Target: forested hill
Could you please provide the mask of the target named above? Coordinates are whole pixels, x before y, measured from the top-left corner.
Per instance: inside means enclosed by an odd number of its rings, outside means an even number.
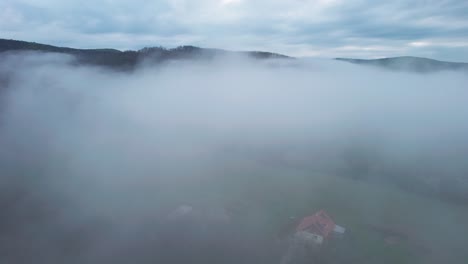
[[[370,66],[374,66],[392,70],[403,71],[426,72],[432,72],[448,70],[453,70],[468,71],[468,63],[454,62],[441,61],[432,59],[417,57],[404,56],[402,57],[398,57],[375,59],[365,60],[367,59],[336,58],[336,60],[349,62],[355,64]]]
[[[192,59],[211,59],[221,55],[243,55],[251,58],[260,59],[293,59],[290,57],[279,54],[267,52],[253,51],[241,52],[229,51],[218,49],[207,49],[191,46],[182,46],[172,49],[168,49],[161,47],[150,47],[135,51],[134,50],[122,51],[114,49],[79,49],[64,47],[60,47],[32,42],[14,40],[0,39],[0,52],[30,51],[59,53],[72,55],[76,57],[79,63],[109,67],[119,69],[133,69],[136,65],[144,60],[154,63],[161,63],[169,60]]]

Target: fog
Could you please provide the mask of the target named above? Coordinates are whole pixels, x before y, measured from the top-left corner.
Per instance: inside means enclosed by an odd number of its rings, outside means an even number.
[[[436,243],[423,231],[414,231],[433,258],[450,256],[459,261],[463,253],[457,250],[466,242],[455,226],[463,224],[461,211],[468,205],[468,75],[458,72],[422,74],[386,71],[336,61],[305,59],[269,61],[256,61],[241,57],[223,57],[208,61],[177,61],[153,66],[144,64],[132,72],[118,72],[103,68],[77,65],[72,57],[54,54],[24,54],[3,54],[0,59],[0,204],[3,213],[0,222],[1,246],[0,261],[8,263],[278,263],[281,250],[276,228],[287,221],[287,216],[299,216],[312,213],[320,207],[340,216],[339,209],[329,208],[323,197],[338,201],[353,200],[354,196],[343,198],[340,193],[328,192],[337,186],[364,184],[378,193],[380,188],[426,201],[442,205],[428,208],[420,217],[429,231],[439,234],[433,227],[450,226]],[[389,218],[398,223],[399,216],[388,212],[387,204],[370,194],[356,204],[369,203],[357,209],[349,206],[341,214],[353,211],[371,222]],[[198,223],[173,221],[169,215],[182,205],[189,205],[199,212]],[[315,195],[313,206],[302,200],[309,192]]]

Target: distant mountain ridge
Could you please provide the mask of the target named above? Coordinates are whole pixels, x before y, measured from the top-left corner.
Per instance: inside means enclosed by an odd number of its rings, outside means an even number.
[[[402,56],[403,57],[398,57],[375,59],[363,59],[341,58],[337,58],[334,60],[349,62],[355,64],[370,66],[374,66],[383,68],[391,70],[402,71],[409,71],[425,73],[430,72],[445,71],[449,70],[468,71],[468,63],[456,62],[452,62],[442,61],[420,57]]]
[[[280,54],[260,51],[249,51],[241,52],[216,49],[208,49],[191,46],[182,46],[172,49],[168,49],[161,47],[149,47],[138,50],[134,50],[122,51],[114,49],[78,49],[66,47],[59,47],[51,45],[16,40],[0,39],[0,52],[30,51],[59,53],[71,55],[76,57],[79,63],[108,67],[126,70],[132,69],[141,62],[145,60],[154,63],[159,63],[171,60],[190,59],[211,59],[221,55],[242,55],[256,59],[292,59],[292,57]]]
[[[182,46],[171,49],[160,47],[148,47],[138,50],[132,50],[122,51],[115,49],[79,49],[67,47],[61,47],[39,43],[16,40],[0,39],[0,53],[5,52],[17,52],[30,51],[60,53],[74,56],[79,64],[102,66],[122,70],[133,70],[139,63],[146,62],[156,64],[174,60],[192,60],[196,59],[207,60],[213,59],[219,56],[228,55],[241,55],[256,59],[293,59],[293,57],[275,53],[259,51],[231,51],[220,49],[213,49],[201,48],[193,46]],[[468,63],[458,62],[449,62],[419,57],[404,56],[400,57],[396,57],[373,59],[335,58],[335,60],[361,65],[378,67],[389,70],[426,73],[442,71],[464,71],[468,72]]]

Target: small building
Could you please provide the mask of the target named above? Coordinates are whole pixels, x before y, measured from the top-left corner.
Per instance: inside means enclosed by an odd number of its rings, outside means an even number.
[[[313,260],[320,256],[320,252],[323,244],[324,244],[332,237],[339,237],[343,235],[346,229],[336,224],[331,218],[323,209],[314,214],[301,219],[289,241],[287,250],[283,256],[281,262],[282,264],[316,262],[311,260]]]
[[[332,234],[341,235],[345,233],[345,228],[335,224],[331,217],[323,210],[322,210],[312,215],[303,218],[300,222],[296,228],[296,232],[300,232],[301,233],[305,232],[315,235],[308,237],[313,238],[313,241],[318,244],[322,244],[325,240],[326,241],[330,238]]]

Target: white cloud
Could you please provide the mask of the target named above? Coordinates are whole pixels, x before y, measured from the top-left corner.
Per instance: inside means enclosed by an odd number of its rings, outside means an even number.
[[[222,0],[221,3],[223,5],[227,5],[238,4],[242,2],[242,0]]]

